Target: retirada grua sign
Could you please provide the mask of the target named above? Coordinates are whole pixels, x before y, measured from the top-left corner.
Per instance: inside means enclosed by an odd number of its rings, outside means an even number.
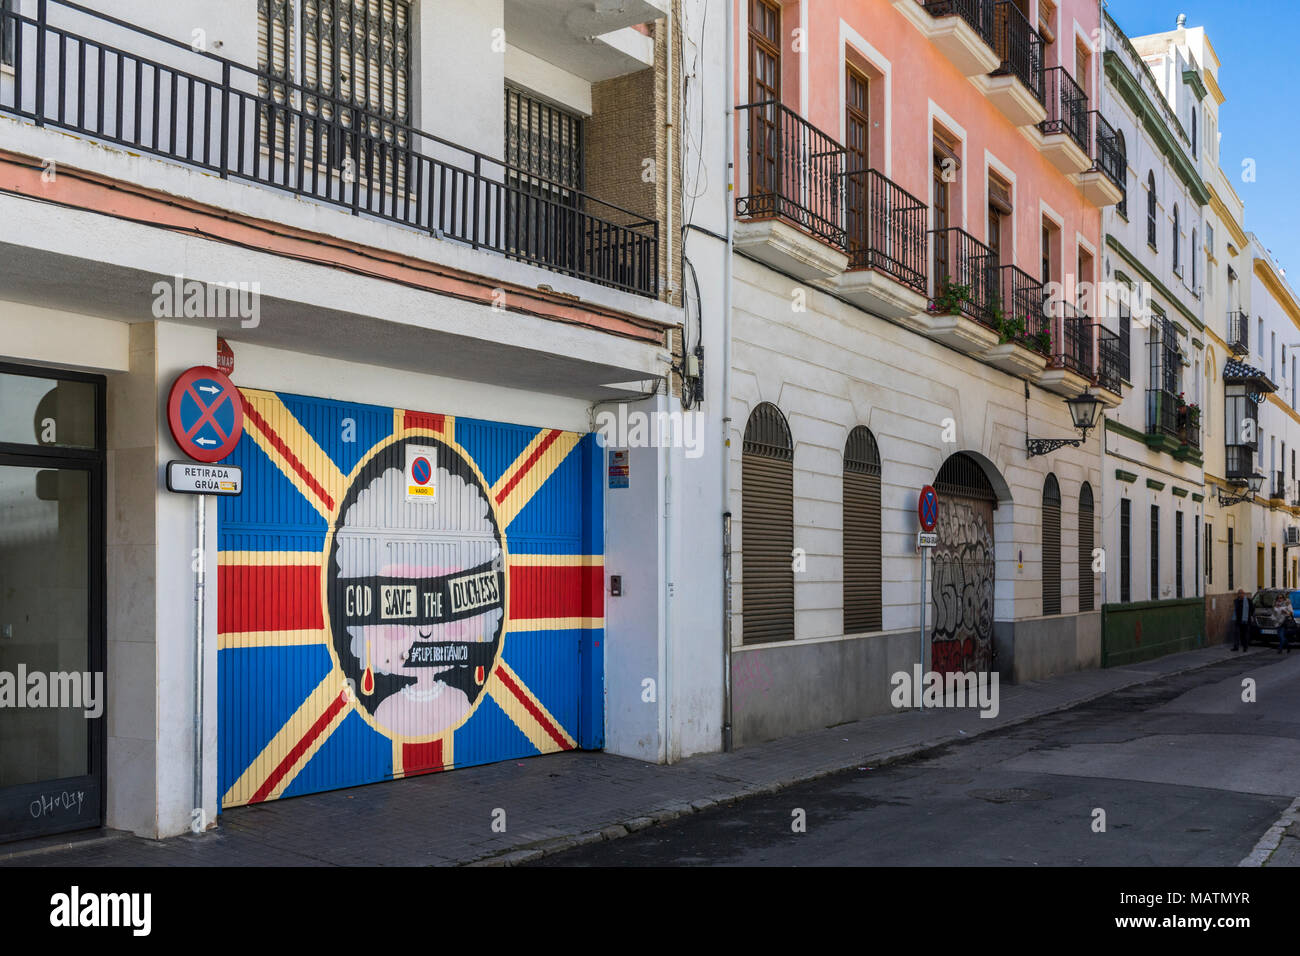
[[[167,487],[170,492],[191,494],[238,495],[242,492],[242,470],[235,466],[205,464],[189,461],[170,461],[167,467]]]

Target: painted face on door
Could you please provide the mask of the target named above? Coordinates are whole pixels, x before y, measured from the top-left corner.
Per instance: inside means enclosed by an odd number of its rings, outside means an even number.
[[[341,509],[330,556],[329,608],[335,652],[363,715],[384,734],[404,740],[432,738],[453,729],[465,721],[475,707],[500,649],[505,614],[505,577],[501,536],[487,497],[475,472],[456,450],[432,439],[408,439],[385,447],[360,470]],[[433,449],[432,482],[433,493],[408,494],[405,446],[414,442]]]

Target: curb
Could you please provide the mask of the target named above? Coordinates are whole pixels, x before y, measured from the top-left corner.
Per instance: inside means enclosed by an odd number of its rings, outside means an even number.
[[[1286,831],[1300,816],[1300,797],[1297,797],[1283,814],[1260,839],[1250,854],[1239,863],[1237,867],[1263,867],[1267,861],[1280,845]]]
[[[728,805],[751,797],[772,795],[797,784],[814,781],[868,763],[874,768],[884,767],[954,743],[968,742],[986,734],[1011,728],[1048,715],[1063,712],[1123,690],[1196,671],[1235,658],[1219,657],[1143,678],[1139,677],[1129,682],[1020,716],[984,730],[968,731],[960,736],[947,735],[877,753],[862,755],[789,778],[762,784],[752,784],[724,794],[717,794],[687,802],[676,802],[627,820],[607,824],[600,828],[538,842],[511,850],[499,851],[453,865],[475,867],[506,867],[528,863],[582,846],[623,837],[653,825],[665,823],[721,805]],[[1282,833],[1300,812],[1300,797],[1265,837],[1277,830],[1276,840],[1263,857],[1270,855],[1280,842]],[[1249,864],[1243,859],[1241,866],[1263,864]]]

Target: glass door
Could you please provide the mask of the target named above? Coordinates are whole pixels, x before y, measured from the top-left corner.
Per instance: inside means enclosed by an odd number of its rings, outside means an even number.
[[[0,841],[97,826],[102,822],[105,680],[103,379],[0,366]]]

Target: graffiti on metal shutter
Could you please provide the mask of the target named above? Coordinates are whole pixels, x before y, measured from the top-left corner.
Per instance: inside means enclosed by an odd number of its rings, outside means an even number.
[[[601,744],[603,600],[600,451],[593,436],[244,389],[246,434],[228,462],[245,468],[246,493],[219,506],[219,758],[223,807],[482,763]]]

